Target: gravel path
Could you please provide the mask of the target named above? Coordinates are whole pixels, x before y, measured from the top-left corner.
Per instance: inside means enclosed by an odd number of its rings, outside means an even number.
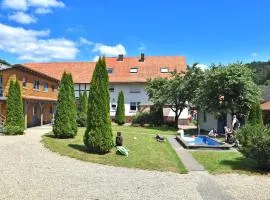
[[[0,136],[0,199],[35,199],[33,200],[42,199],[88,199],[111,200],[115,199],[119,200],[138,199],[184,199],[188,200],[213,199],[270,199],[270,177],[238,175],[226,175],[212,176],[205,172],[201,172],[191,173],[184,175],[166,172],[149,171],[108,166],[84,162],[61,156],[48,150],[40,143],[41,135],[51,130],[50,127],[43,126],[35,128],[28,129],[26,135],[22,136]]]

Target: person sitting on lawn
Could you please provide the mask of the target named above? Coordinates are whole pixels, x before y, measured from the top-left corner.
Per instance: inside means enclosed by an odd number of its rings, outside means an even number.
[[[209,133],[208,136],[213,137],[217,137],[218,133],[217,135],[217,131],[214,127]]]
[[[123,138],[121,134],[121,132],[117,132],[116,141],[116,146],[123,146]]]

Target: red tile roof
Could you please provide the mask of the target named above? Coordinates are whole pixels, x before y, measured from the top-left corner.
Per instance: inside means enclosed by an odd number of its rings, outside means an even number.
[[[269,111],[270,109],[270,101],[266,101],[262,103],[261,104],[261,109],[265,111],[269,110],[267,111]]]
[[[113,68],[113,73],[109,74],[109,79],[111,83],[141,82],[146,82],[148,79],[158,77],[168,77],[171,75],[168,73],[161,73],[159,69],[166,66],[170,72],[175,70],[178,72],[185,71],[186,67],[185,58],[182,56],[146,56],[144,62],[139,62],[139,57],[124,57],[124,61],[117,61],[117,58],[115,57],[106,58],[107,68]],[[95,66],[95,62],[53,62],[51,63],[27,63],[23,65],[28,68],[60,80],[63,72],[66,71],[71,73],[73,77],[73,81],[76,83],[89,83],[91,79]],[[137,67],[138,69],[138,73],[130,73],[130,68]]]

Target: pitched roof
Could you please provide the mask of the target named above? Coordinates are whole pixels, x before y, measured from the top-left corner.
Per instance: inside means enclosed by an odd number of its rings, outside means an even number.
[[[169,77],[171,73],[161,73],[160,68],[164,67],[168,68],[169,72],[176,70],[178,72],[185,71],[186,67],[185,58],[182,56],[146,56],[144,62],[139,62],[139,57],[125,57],[123,61],[117,61],[117,58],[115,57],[106,58],[106,62],[107,68],[113,68],[113,73],[109,74],[109,81],[112,83],[140,82],[145,82],[149,79],[157,77]],[[51,63],[28,63],[24,64],[24,66],[41,73],[52,77],[60,80],[63,72],[65,71],[71,73],[73,77],[73,81],[76,83],[89,83],[91,79],[95,66],[95,62],[53,62]],[[130,73],[130,68],[134,68],[132,67],[138,68],[138,73]]]
[[[261,109],[265,111],[269,110],[267,111],[269,111],[270,109],[270,101],[266,101],[262,103],[261,104]]]

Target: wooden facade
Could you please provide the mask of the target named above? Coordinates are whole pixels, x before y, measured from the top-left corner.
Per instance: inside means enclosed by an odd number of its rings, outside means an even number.
[[[46,124],[51,122],[54,117],[55,108],[58,94],[58,87],[59,81],[53,78],[35,71],[31,70],[20,65],[16,65],[10,68],[4,69],[0,71],[1,82],[0,93],[0,112],[1,118],[6,118],[6,103],[9,89],[9,85],[11,80],[18,80],[20,84],[21,88],[22,97],[24,105],[25,121],[25,126],[29,127]]]

